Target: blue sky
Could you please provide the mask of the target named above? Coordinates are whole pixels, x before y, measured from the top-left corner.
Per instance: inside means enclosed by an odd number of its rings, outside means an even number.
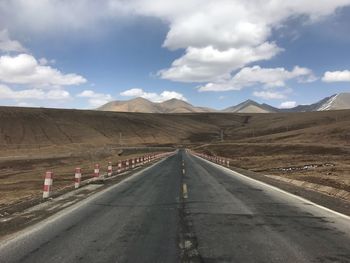
[[[63,1],[28,0],[5,0],[0,3],[0,105],[72,108],[88,109],[97,107],[111,100],[124,100],[139,96],[158,102],[175,97],[186,100],[192,104],[220,109],[251,99],[278,107],[291,107],[300,104],[309,104],[339,92],[350,92],[350,36],[349,32],[350,18],[350,0],[324,0],[316,4],[311,0],[279,1],[243,0],[189,0],[185,1],[109,0],[94,1],[90,0]]]

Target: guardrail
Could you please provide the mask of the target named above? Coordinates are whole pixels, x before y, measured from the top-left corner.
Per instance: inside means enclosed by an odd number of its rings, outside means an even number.
[[[72,185],[76,189],[84,185],[95,182],[100,182],[110,177],[119,175],[129,170],[131,170],[137,167],[142,166],[151,162],[157,160],[170,156],[174,152],[166,152],[162,153],[149,154],[130,159],[120,160],[114,165],[117,169],[113,169],[113,163],[108,161],[107,169],[107,173],[100,173],[100,164],[96,163],[94,167],[93,172],[91,178],[81,181],[83,173],[81,168],[79,167],[75,168],[74,178],[72,175]],[[45,174],[43,194],[43,198],[45,199],[50,197],[52,190],[54,175],[53,171],[47,171]]]
[[[190,153],[212,162],[218,164],[228,167],[230,167],[230,163],[229,159],[222,157],[214,155],[209,155],[201,153],[198,153],[194,151],[189,150]]]

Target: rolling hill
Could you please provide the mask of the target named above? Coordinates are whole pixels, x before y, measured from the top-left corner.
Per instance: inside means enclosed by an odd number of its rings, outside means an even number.
[[[196,107],[184,101],[177,99],[172,99],[159,103],[152,102],[146,99],[138,97],[140,98],[137,98],[125,101],[113,101],[106,104],[96,110],[104,111],[127,112],[132,112],[155,113],[181,113],[202,112],[212,112],[215,110],[202,107]]]
[[[249,113],[190,113],[162,114],[109,112],[80,110],[73,110],[34,108],[0,107],[0,142],[2,153],[6,155],[6,149],[24,149],[39,148],[48,146],[61,147],[66,146],[79,148],[80,144],[91,145],[103,145],[114,144],[127,146],[140,145],[158,145],[204,143],[216,142],[220,141],[220,133],[223,131],[225,141],[284,142],[296,142],[340,144],[350,144],[350,110],[295,113],[255,114]]]

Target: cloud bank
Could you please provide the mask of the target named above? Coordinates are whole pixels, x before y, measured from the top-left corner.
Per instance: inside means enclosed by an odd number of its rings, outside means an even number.
[[[20,52],[16,56],[4,55],[0,56],[0,83],[27,85],[41,90],[86,83],[86,78],[74,73],[65,74],[51,66],[43,60],[40,61],[28,53],[21,43],[10,38],[9,31],[15,29],[20,32],[33,32],[41,34],[52,33],[56,34],[67,33],[94,34],[101,31],[106,22],[135,17],[153,17],[168,25],[168,31],[164,39],[163,46],[169,50],[181,50],[182,54],[167,67],[159,70],[157,74],[159,78],[178,82],[199,83],[199,91],[217,91],[240,90],[246,87],[261,85],[261,90],[255,91],[253,95],[265,99],[281,99],[286,97],[287,91],[277,91],[276,88],[285,88],[288,81],[295,80],[300,83],[314,81],[316,78],[310,69],[296,66],[291,71],[282,67],[272,68],[263,68],[255,65],[262,61],[270,60],[285,50],[273,38],[274,31],[280,29],[289,19],[301,17],[308,23],[313,23],[333,14],[338,9],[350,5],[350,0],[288,0],[284,1],[268,0],[130,0],[86,0],[64,1],[30,0],[2,0],[0,4],[0,52]],[[122,96],[140,96],[157,102],[172,98],[186,99],[182,94],[172,91],[165,91],[160,94],[144,91],[140,89],[133,89],[128,91],[122,92]],[[350,73],[346,71],[326,72],[322,79],[325,82],[350,81]],[[91,105],[97,105],[110,99],[111,95],[93,92],[82,92],[80,97],[88,98]],[[10,96],[22,96],[20,92]]]
[[[98,93],[92,90],[85,90],[78,94],[77,93],[77,97],[86,98],[88,99],[88,102],[90,106],[94,107],[98,107],[109,102],[113,100],[113,98],[110,94]]]
[[[21,54],[14,56],[7,56],[9,55],[0,56],[0,81],[7,83],[22,84],[45,87],[46,86],[64,86],[77,85],[82,84],[86,82],[85,78],[79,75],[75,74],[63,74],[58,70],[49,66],[44,66],[39,64],[37,60],[31,55],[27,54]]]
[[[137,88],[133,88],[120,93],[121,96],[130,97],[141,97],[149,100],[153,102],[161,102],[172,99],[177,99],[185,101],[187,101],[187,100],[183,95],[183,94],[173,91],[164,91],[160,94],[151,92],[145,92],[144,90]]]
[[[262,85],[265,89],[272,88],[281,87],[285,87],[288,80],[296,79],[299,82],[310,82],[316,80],[316,78],[313,73],[310,69],[297,66],[293,68],[290,72],[284,68],[262,68],[259,66],[255,66],[251,67],[246,67],[242,69],[230,79],[224,79],[218,82],[211,82],[199,88],[199,91],[219,91],[240,90],[243,88],[258,85]]]
[[[19,41],[13,40],[11,40],[8,34],[8,30],[6,29],[2,29],[4,30],[0,31],[0,51],[7,52],[26,52],[26,50]]]
[[[330,72],[332,71],[327,71],[324,75],[322,79],[322,81],[330,83],[331,82],[350,82],[350,72],[349,70],[345,70],[343,71],[336,71]]]
[[[336,10],[350,4],[350,0],[322,0],[322,2],[311,0],[288,0],[284,1],[266,0],[180,0],[176,1],[168,0],[103,0],[99,1],[89,0],[63,1],[31,0],[3,0],[0,5],[0,11],[3,15],[0,22],[5,27],[14,26],[40,32],[51,32],[62,28],[69,31],[75,30],[88,29],[96,25],[101,27],[106,20],[123,19],[132,16],[147,16],[157,18],[170,26],[162,46],[171,50],[183,49],[184,53],[167,68],[160,70],[158,74],[160,78],[182,82],[215,82],[227,78],[233,71],[259,61],[271,59],[283,50],[271,39],[273,31],[280,28],[289,19],[301,16],[310,22],[314,22],[333,14]]]

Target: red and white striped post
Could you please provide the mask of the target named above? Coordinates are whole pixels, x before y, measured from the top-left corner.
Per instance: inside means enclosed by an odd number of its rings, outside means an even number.
[[[126,170],[130,169],[129,168],[129,160],[126,160]]]
[[[81,181],[81,168],[76,168],[75,171],[75,184],[74,184],[76,189],[80,187]]]
[[[107,177],[108,177],[112,176],[113,173],[112,162],[108,162],[107,173]]]
[[[132,164],[132,168],[135,168],[135,159],[133,159],[131,160]]]
[[[230,161],[228,160],[226,160],[226,163],[227,167],[230,167]]]
[[[53,182],[53,172],[47,171],[45,175],[44,183],[43,194],[43,198],[48,198],[50,195],[51,190]]]
[[[99,164],[95,164],[94,173],[94,177],[97,178],[100,176],[100,168]]]
[[[117,172],[118,174],[121,173],[122,169],[122,163],[123,162],[119,161],[117,167]]]
[[[126,169],[126,162],[128,161],[122,161],[122,171],[125,171]]]

